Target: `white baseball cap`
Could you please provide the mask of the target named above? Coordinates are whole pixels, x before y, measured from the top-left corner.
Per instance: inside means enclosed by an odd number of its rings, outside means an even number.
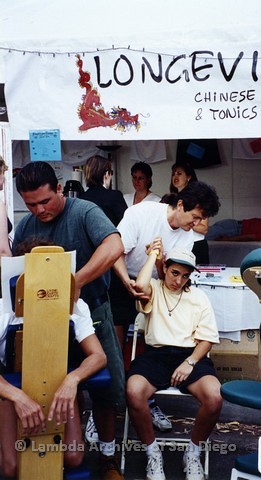
[[[191,267],[195,270],[199,271],[196,267],[196,258],[194,254],[190,251],[187,250],[183,248],[174,248],[168,252],[166,256],[166,261],[168,260],[172,260],[173,262],[182,264],[187,265]]]

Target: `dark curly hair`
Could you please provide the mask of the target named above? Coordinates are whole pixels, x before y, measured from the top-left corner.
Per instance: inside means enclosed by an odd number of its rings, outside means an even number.
[[[33,235],[31,236],[30,236],[25,240],[17,244],[17,245],[14,252],[13,250],[13,255],[16,256],[20,256],[25,254],[26,253],[30,253],[32,249],[33,248],[37,246],[53,246],[54,242],[50,239],[41,235]]]
[[[197,181],[190,183],[176,195],[175,194],[169,195],[168,200],[169,205],[176,207],[179,200],[182,200],[184,209],[184,211],[189,211],[195,208],[201,209],[204,217],[213,217],[218,213],[220,206],[219,198],[214,187],[210,186],[203,182]]]

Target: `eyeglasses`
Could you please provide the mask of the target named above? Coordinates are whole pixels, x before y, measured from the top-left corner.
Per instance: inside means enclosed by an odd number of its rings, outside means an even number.
[[[201,217],[197,215],[192,214],[192,217],[194,222],[199,221],[200,222],[205,219],[205,217]]]

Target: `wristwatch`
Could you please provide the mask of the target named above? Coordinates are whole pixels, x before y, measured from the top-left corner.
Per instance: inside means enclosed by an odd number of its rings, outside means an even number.
[[[195,360],[191,359],[187,359],[185,360],[189,365],[194,367],[196,363]]]

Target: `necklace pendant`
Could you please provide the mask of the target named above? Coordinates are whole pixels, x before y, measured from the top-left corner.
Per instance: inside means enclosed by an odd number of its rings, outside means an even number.
[[[171,317],[171,312],[169,312],[169,317]]]

